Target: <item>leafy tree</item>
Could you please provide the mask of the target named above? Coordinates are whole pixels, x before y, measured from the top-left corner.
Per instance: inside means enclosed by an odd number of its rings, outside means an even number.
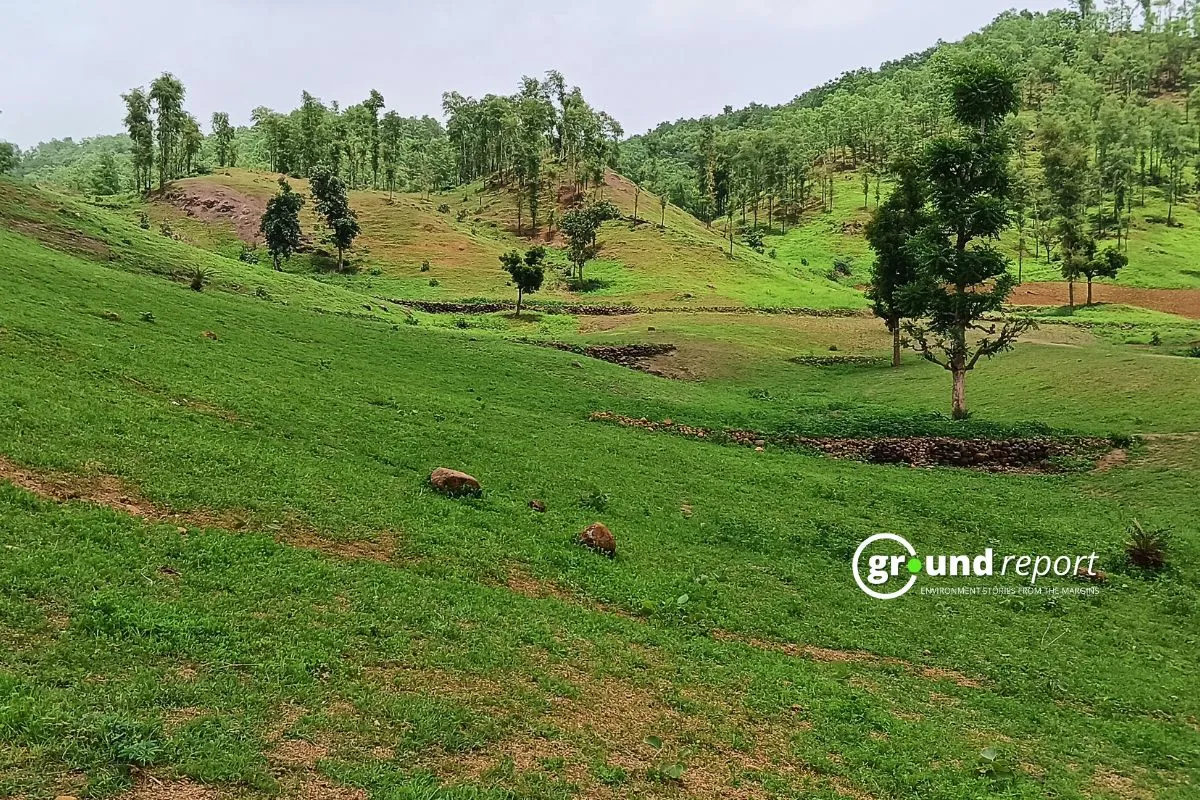
[[[1080,270],[1087,280],[1087,305],[1093,305],[1093,278],[1116,278],[1120,270],[1127,266],[1129,261],[1128,256],[1113,247],[1106,247],[1080,267]]]
[[[4,141],[0,141],[0,174],[4,174],[15,170],[20,162],[20,152],[14,144]]]
[[[115,158],[111,152],[106,152],[101,155],[98,163],[92,175],[91,184],[93,193],[100,195],[111,195],[119,193],[121,184],[120,175]]]
[[[280,259],[286,259],[301,246],[302,232],[299,214],[304,204],[304,198],[293,191],[286,178],[280,177],[278,182],[280,188],[277,194],[268,201],[266,209],[260,221],[260,231],[263,235],[269,252],[272,256],[275,271],[281,270]]]
[[[539,245],[527,250],[523,258],[518,251],[512,250],[500,256],[502,267],[511,277],[518,290],[518,297],[516,311],[516,317],[520,316],[524,294],[539,292],[544,280],[544,268],[542,264],[546,254],[545,248]]]
[[[619,218],[619,209],[610,201],[600,201],[583,208],[574,209],[563,216],[559,224],[560,229],[568,239],[568,258],[574,268],[574,275],[582,280],[585,263],[594,258],[598,252],[597,233],[603,222]]]
[[[901,365],[901,340],[902,320],[912,316],[906,302],[905,290],[918,276],[919,267],[914,252],[907,245],[930,223],[925,208],[925,193],[914,163],[902,163],[898,169],[898,181],[888,199],[876,209],[865,231],[867,240],[876,253],[871,275],[871,287],[867,295],[873,302],[874,314],[885,322],[887,330],[893,334],[893,368]]]
[[[319,165],[313,169],[310,180],[310,187],[317,211],[328,231],[328,241],[334,245],[338,252],[337,267],[339,271],[344,268],[344,251],[350,248],[360,231],[356,213],[350,207],[345,186],[340,177],[329,166]]]
[[[1019,98],[1015,77],[991,60],[975,59],[959,62],[948,76],[955,129],[931,139],[919,164],[928,196],[929,222],[908,246],[917,262],[919,276],[904,289],[906,307],[921,316],[904,327],[921,356],[951,372],[953,378],[952,413],[957,420],[967,416],[965,378],[981,358],[1005,352],[1031,323],[1026,320],[983,321],[984,316],[1003,316],[1003,305],[1015,285],[1006,257],[992,244],[1010,224],[1008,205],[1012,192],[1009,163],[1010,143],[999,123],[1018,108]]]
[[[179,145],[184,129],[184,118],[183,103],[185,95],[185,89],[182,83],[170,73],[164,73],[152,82],[148,97],[154,111],[158,148],[158,167],[159,189],[163,189],[167,181],[175,177],[179,152]]]
[[[136,88],[121,96],[126,105],[125,126],[132,142],[132,157],[135,189],[146,193],[151,187],[155,156],[154,132],[151,117],[150,100],[142,88]]]
[[[216,148],[217,162],[219,167],[235,166],[234,150],[234,129],[230,123],[229,115],[225,112],[214,112],[211,119],[211,129]]]

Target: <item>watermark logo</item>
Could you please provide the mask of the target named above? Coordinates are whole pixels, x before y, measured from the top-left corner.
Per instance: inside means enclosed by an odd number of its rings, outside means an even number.
[[[855,551],[852,566],[854,580],[862,591],[875,599],[886,600],[897,599],[910,591],[922,576],[932,579],[988,578],[1014,576],[1028,579],[1028,589],[1036,589],[1038,580],[1046,577],[1095,576],[1096,553],[1081,555],[1044,555],[1032,554],[998,555],[991,546],[976,554],[944,554],[919,556],[915,547],[903,537],[893,533],[879,533],[866,538]],[[973,587],[969,592],[964,588],[941,587],[941,593],[1012,593]],[[999,590],[1004,587],[990,587]]]

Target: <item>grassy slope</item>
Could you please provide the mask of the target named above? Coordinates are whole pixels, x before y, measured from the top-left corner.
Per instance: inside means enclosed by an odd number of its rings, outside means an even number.
[[[1199,289],[1200,285],[1200,214],[1194,204],[1176,205],[1173,216],[1178,226],[1168,227],[1163,221],[1167,214],[1167,205],[1160,190],[1152,187],[1147,193],[1145,206],[1134,206],[1129,250],[1130,265],[1119,274],[1116,284],[1138,288]],[[853,257],[855,281],[868,279],[871,255],[861,229],[875,207],[873,186],[868,201],[868,209],[864,209],[860,176],[848,171],[838,176],[833,214],[810,213],[802,224],[790,229],[782,235],[767,237],[768,246],[777,248],[779,260],[789,266],[796,266],[803,257],[824,272],[829,270],[836,255]],[[1030,281],[1062,281],[1060,265],[1032,256],[1032,231],[1026,231],[1027,248],[1022,271],[1022,279]],[[1001,249],[1009,255],[1016,272],[1018,235],[1011,228],[1001,241]]]
[[[330,276],[326,279],[376,294],[429,299],[480,297],[507,299],[512,292],[498,262],[498,254],[510,248],[532,246],[526,218],[523,237],[516,236],[515,193],[476,184],[427,198],[413,194],[397,194],[390,204],[387,192],[358,191],[350,194],[364,230],[356,249],[358,276]],[[586,276],[603,281],[603,288],[583,294],[570,293],[556,271],[550,277],[540,297],[601,302],[632,302],[639,305],[861,307],[865,303],[858,293],[824,279],[824,273],[780,264],[737,243],[731,260],[719,230],[709,230],[685,212],[669,206],[664,229],[646,222],[635,227],[626,221],[605,224],[599,239],[602,249],[599,259],[588,266]],[[161,203],[150,209],[156,222],[166,222],[193,243],[234,257],[242,246],[231,225],[207,225]],[[276,189],[273,175],[229,169],[204,178],[177,182],[178,188],[201,193],[214,183],[262,201]],[[602,196],[616,203],[626,217],[633,217],[635,193],[630,182],[610,172]],[[638,204],[638,219],[660,221],[657,197],[643,192]],[[548,190],[542,204],[541,230],[556,199]],[[301,258],[291,268],[309,271],[313,266]],[[565,268],[565,257],[556,253],[551,263]],[[306,213],[306,229],[316,225],[310,208]],[[294,180],[297,190],[307,191],[305,180]],[[554,183],[565,199],[569,194],[559,181]],[[560,204],[554,213],[561,216],[566,207]],[[450,210],[444,213],[436,210],[445,204]],[[427,260],[430,271],[420,271]]]
[[[885,413],[877,403],[912,411],[943,407],[944,375],[916,364],[901,373],[793,367],[764,393],[754,389],[778,368],[773,356],[746,379],[678,384],[562,353],[512,344],[485,331],[391,325],[377,307],[357,318],[307,309],[356,310],[355,294],[204,254],[100,212],[73,207],[71,228],[131,241],[113,262],[48,249],[23,233],[0,232],[0,454],[38,468],[115,473],[174,509],[234,510],[249,521],[244,532],[144,524],[112,511],[49,504],[0,485],[0,639],[0,792],[44,797],[85,780],[99,796],[126,785],[131,764],[264,793],[317,774],[383,798],[425,797],[436,782],[482,787],[453,796],[540,798],[680,794],[664,770],[684,764],[683,790],[705,798],[737,791],[832,798],[847,790],[879,797],[1088,797],[1114,781],[1170,799],[1193,794],[1200,752],[1192,668],[1197,659],[1197,544],[1180,537],[1173,572],[1160,582],[1120,573],[1097,599],[1008,600],[911,596],[889,605],[866,600],[851,583],[845,563],[856,542],[879,530],[903,531],[930,552],[980,547],[1049,552],[1097,548],[1109,570],[1130,518],[1185,531],[1197,512],[1194,440],[1152,446],[1128,468],[1103,474],[1033,477],[865,466],[791,454],[734,449],[585,422],[595,408],[710,423],[776,425],[790,418],[835,426]],[[1085,351],[1032,346],[987,366],[985,417],[1185,431],[1196,401],[1186,393],[1163,393],[1140,405],[1112,401],[1110,382],[1137,373],[1130,386],[1182,385],[1195,363],[1118,352],[1090,341]],[[919,675],[901,666],[794,658],[709,635],[716,629],[764,639],[860,650],[978,675],[982,689]],[[390,563],[340,561],[271,541],[279,526],[305,524],[333,539],[399,539]],[[64,247],[61,231],[30,229],[30,219],[55,220],[55,203],[0,184],[5,222]],[[462,467],[484,479],[484,499],[455,502],[429,495],[422,482],[435,465]],[[599,516],[615,529],[622,555],[612,563],[575,548],[570,535]],[[196,293],[144,273],[182,271],[194,262],[215,264],[224,291]],[[302,769],[280,766],[279,738],[319,741],[325,755]],[[1014,776],[981,776],[979,750],[994,744]],[[543,582],[540,600],[505,588],[514,568]],[[794,334],[817,349],[836,333],[821,329]],[[287,305],[251,296],[255,284],[286,297]],[[524,506],[535,495],[550,506],[542,516]],[[494,769],[463,773],[462,764],[482,759]]]

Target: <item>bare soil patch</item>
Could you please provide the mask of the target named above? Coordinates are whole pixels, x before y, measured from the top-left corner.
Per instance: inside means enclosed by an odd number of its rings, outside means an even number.
[[[1093,299],[1094,303],[1125,304],[1200,320],[1200,289],[1153,289],[1129,287],[1110,284],[1093,284]],[[1019,285],[1011,296],[1009,302],[1016,305],[1049,306],[1062,306],[1068,304],[1068,284],[1064,282],[1030,282]],[[1086,284],[1077,284],[1075,293],[1077,305],[1082,305],[1086,298]]]
[[[231,531],[276,528],[273,532],[277,540],[293,546],[314,550],[337,558],[389,561],[396,548],[396,535],[389,531],[379,532],[374,540],[338,540],[323,536],[294,519],[284,520],[282,524],[262,524],[243,512],[194,510],[182,513],[159,505],[141,495],[137,489],[118,478],[107,474],[80,475],[34,471],[20,466],[0,455],[0,478],[44,498],[58,502],[80,501],[113,509],[153,523],[178,525],[183,533],[186,527],[215,528]]]
[[[865,651],[836,649],[791,643],[775,642],[739,635],[728,631],[714,630],[710,635],[717,640],[738,642],[755,648],[820,662],[839,663],[855,663],[899,667],[910,673],[933,680],[946,680],[966,688],[980,688],[984,685],[980,680],[954,670],[917,664],[898,658],[881,656]]]
[[[65,225],[18,218],[7,218],[5,225],[16,232],[34,239],[53,249],[93,260],[114,260],[116,256],[106,243]]]
[[[170,781],[162,780],[148,774],[143,774],[137,779],[134,788],[118,796],[116,800],[220,800],[229,796],[209,787],[189,781]]]
[[[831,457],[880,464],[905,464],[916,467],[931,466],[948,466],[994,472],[1053,472],[1058,470],[1052,459],[1063,456],[1078,455],[1098,458],[1112,449],[1109,441],[1104,439],[1077,437],[1059,439],[1047,437],[996,439],[968,439],[936,436],[857,438],[811,437],[789,434],[775,434],[733,429],[716,430],[680,424],[668,419],[658,422],[643,418],[632,418],[604,411],[592,413],[588,419],[717,442],[764,449],[769,446],[813,450]]]
[[[248,195],[217,183],[201,180],[192,180],[182,184],[172,184],[159,196],[162,201],[182,211],[187,215],[209,224],[226,224],[232,226],[241,240],[254,245],[263,243],[259,228],[261,218],[266,209],[266,198]]]

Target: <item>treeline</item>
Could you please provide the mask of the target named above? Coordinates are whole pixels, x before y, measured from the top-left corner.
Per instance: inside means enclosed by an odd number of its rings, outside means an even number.
[[[947,130],[953,122],[945,85],[956,64],[988,58],[1013,66],[1020,95],[1021,111],[1005,123],[1014,137],[1019,190],[1014,200],[1023,245],[1059,257],[1080,235],[1063,227],[1083,226],[1091,236],[1120,238],[1128,226],[1133,203],[1143,204],[1148,186],[1160,189],[1168,202],[1167,222],[1172,222],[1172,205],[1194,189],[1200,192],[1200,126],[1194,107],[1200,99],[1200,3],[1193,0],[1094,3],[1083,0],[1067,11],[1005,13],[981,32],[869,72],[857,71],[775,109],[757,106],[712,117],[667,124],[622,144],[621,171],[704,220],[737,214],[746,226],[787,227],[807,209],[832,211],[837,172],[859,169],[862,206],[879,205],[880,183],[894,177],[897,158],[915,152],[919,143]],[[1041,156],[1052,149],[1058,164],[1046,171]],[[1064,168],[1078,194],[1063,194]]]

